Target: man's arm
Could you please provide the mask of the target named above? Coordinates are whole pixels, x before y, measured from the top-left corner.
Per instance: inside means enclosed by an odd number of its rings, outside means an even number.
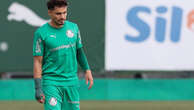
[[[88,84],[88,79],[90,83],[88,89],[92,88],[93,84],[93,80],[92,73],[89,66],[86,56],[84,52],[83,48],[79,48],[78,50],[77,48],[77,58],[78,62],[83,70],[85,71],[85,78],[87,86]]]
[[[42,61],[43,57],[41,56],[34,56],[34,69],[33,67],[34,74],[35,88],[35,93],[36,91],[35,96],[37,101],[41,103],[44,103],[45,98],[43,93],[42,90],[41,84],[42,72]]]
[[[34,69],[33,67],[34,73],[34,78],[42,78],[42,61],[43,57],[41,56],[34,56]]]

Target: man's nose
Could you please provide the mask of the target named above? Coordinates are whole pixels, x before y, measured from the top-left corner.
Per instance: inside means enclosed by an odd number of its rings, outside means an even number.
[[[61,14],[60,18],[63,19],[67,18],[66,17],[66,15],[65,14]]]

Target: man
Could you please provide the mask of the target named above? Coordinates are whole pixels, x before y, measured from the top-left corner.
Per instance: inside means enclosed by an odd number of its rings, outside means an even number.
[[[77,66],[77,61],[85,72],[85,76],[86,83],[87,85],[89,81],[89,85],[88,89],[92,88],[93,82],[93,77],[84,52],[78,27],[75,23],[70,22],[66,20],[67,12],[67,0],[51,0],[47,2],[48,11],[49,17],[50,15],[51,20],[38,29],[36,31],[34,35],[33,47],[34,65],[34,70],[35,90],[36,94],[35,94],[37,101],[44,104],[45,110],[80,110],[78,87]]]

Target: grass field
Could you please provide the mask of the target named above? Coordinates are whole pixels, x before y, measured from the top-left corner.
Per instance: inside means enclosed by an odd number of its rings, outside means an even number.
[[[134,102],[136,101],[81,101],[81,110],[193,110],[194,108],[194,102],[190,101],[176,101],[172,102],[162,101],[145,101],[147,102],[140,101]],[[38,102],[32,101],[0,101],[0,110],[43,110],[43,105],[36,103]]]

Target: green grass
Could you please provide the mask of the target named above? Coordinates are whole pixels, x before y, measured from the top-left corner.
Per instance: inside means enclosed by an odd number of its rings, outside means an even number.
[[[194,106],[194,102],[190,101],[176,101],[172,102],[162,101],[81,101],[81,110],[193,110]],[[0,110],[43,110],[43,105],[38,103],[34,101],[0,101]]]

